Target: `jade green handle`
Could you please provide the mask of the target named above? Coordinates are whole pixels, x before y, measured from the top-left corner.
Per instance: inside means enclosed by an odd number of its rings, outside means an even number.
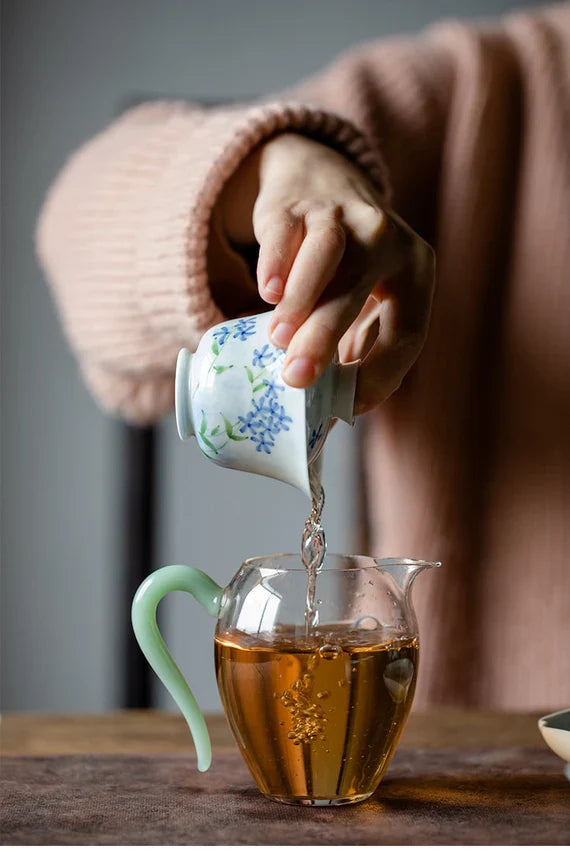
[[[177,590],[189,592],[213,617],[218,617],[223,589],[201,570],[182,565],[172,565],[161,568],[150,575],[142,582],[133,599],[131,614],[133,629],[139,645],[148,662],[170,693],[182,712],[188,724],[195,745],[199,771],[206,771],[211,765],[211,743],[204,718],[189,687],[167,648],[158,628],[156,617],[156,610],[159,602],[167,593]]]

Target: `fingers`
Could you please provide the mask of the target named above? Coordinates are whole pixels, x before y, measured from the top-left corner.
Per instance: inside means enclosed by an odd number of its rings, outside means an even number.
[[[370,327],[370,319],[376,312],[379,328],[378,336],[360,367],[356,391],[355,414],[362,414],[380,404],[399,388],[405,376],[421,352],[428,330],[433,292],[435,270],[434,253],[428,245],[417,239],[411,254],[410,263],[389,280],[374,288],[364,311],[363,321]],[[377,303],[376,311],[370,303],[374,299]],[[354,325],[358,328],[360,317]],[[349,345],[355,341],[349,340]]]
[[[334,356],[339,340],[356,316],[366,296],[364,292],[358,302],[352,293],[344,293],[317,306],[295,334],[288,348],[282,371],[282,377],[290,386],[303,388],[307,387],[320,377]]]
[[[379,251],[386,222],[382,212],[366,203],[359,203],[343,210],[343,222],[339,222],[339,212],[331,207],[313,208],[305,217],[307,233],[292,267],[283,298],[276,309],[269,330],[273,343],[288,350],[282,374],[285,381],[293,387],[307,387],[322,374],[333,357],[340,340],[361,310],[386,258],[386,251]]]
[[[289,345],[282,372],[283,379],[293,387],[307,387],[323,373],[334,356],[340,340],[362,310],[374,281],[375,270],[361,271],[361,263],[349,253],[341,263],[334,278],[309,316],[295,333]]]
[[[381,331],[359,369],[355,401],[355,415],[365,413],[384,401],[399,388],[405,376],[417,358],[421,349],[421,342],[415,338],[394,339],[388,344],[384,338],[384,332],[395,324],[394,315],[397,309],[394,303],[386,302],[382,305],[379,318]]]
[[[261,297],[270,304],[277,304],[281,300],[290,271],[303,239],[303,226],[302,219],[283,209],[265,213],[254,208],[254,228],[255,236],[260,246],[257,270],[258,286]]]
[[[364,201],[360,201],[347,206],[344,212],[344,220],[355,241],[367,248],[377,246],[391,224],[390,218],[375,204]]]
[[[349,328],[339,342],[338,351],[341,362],[345,363],[363,359],[373,346],[379,334],[379,314],[380,310],[378,301],[370,295],[366,301],[356,320]]]
[[[331,204],[319,203],[305,211],[287,210],[276,212],[277,204],[257,209],[254,221],[255,234],[260,244],[258,278],[260,294],[268,303],[277,305],[269,328],[272,343],[288,350],[282,372],[284,380],[292,387],[306,388],[321,376],[339,347],[342,360],[364,359],[359,373],[355,412],[362,413],[376,406],[396,390],[421,351],[428,327],[434,280],[434,256],[431,248],[394,214],[381,212],[373,203],[360,202],[340,209]]]
[[[333,278],[344,253],[346,241],[345,232],[341,223],[336,220],[334,211],[311,210],[305,217],[306,235],[295,259],[286,284],[284,296],[275,311],[269,329],[269,333],[273,343],[282,348],[287,348],[292,338],[315,308],[322,294]]]

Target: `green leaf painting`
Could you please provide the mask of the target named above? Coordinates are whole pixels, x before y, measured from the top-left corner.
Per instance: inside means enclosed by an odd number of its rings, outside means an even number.
[[[250,386],[250,401],[246,410],[230,419],[218,410],[201,411],[201,418],[197,436],[200,448],[205,456],[219,463],[229,442],[253,442],[256,452],[270,455],[275,446],[277,436],[283,431],[289,431],[293,419],[286,412],[281,395],[286,389],[276,380],[276,371],[285,354],[267,343],[259,348],[254,348],[248,365],[242,363]],[[212,383],[215,376],[226,373],[234,368],[234,363],[219,363],[224,360],[232,360],[234,341],[245,341],[255,333],[255,317],[239,319],[237,323],[222,326],[214,332],[207,373],[210,377],[208,384]],[[243,375],[238,365],[239,373],[231,376],[241,382]]]
[[[204,444],[210,449],[217,455],[218,453],[219,455],[218,450],[215,446],[208,438],[203,435],[202,434],[201,438]]]
[[[232,437],[233,433],[233,427],[234,427],[230,421],[222,414],[221,415],[224,423],[225,431],[226,435],[230,438]]]

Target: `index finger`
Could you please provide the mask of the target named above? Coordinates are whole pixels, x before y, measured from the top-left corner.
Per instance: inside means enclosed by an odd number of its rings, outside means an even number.
[[[297,254],[286,282],[284,295],[275,311],[269,329],[269,333],[275,345],[286,348],[296,332],[310,315],[325,289],[334,276],[345,250],[346,240],[344,228],[332,211],[312,211],[305,216],[306,234]]]

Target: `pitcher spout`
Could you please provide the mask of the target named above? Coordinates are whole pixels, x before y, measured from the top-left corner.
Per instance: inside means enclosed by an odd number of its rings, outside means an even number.
[[[441,562],[435,562],[405,558],[400,559],[394,558],[375,559],[381,571],[391,576],[404,594],[409,594],[414,580],[422,571],[441,566]]]

